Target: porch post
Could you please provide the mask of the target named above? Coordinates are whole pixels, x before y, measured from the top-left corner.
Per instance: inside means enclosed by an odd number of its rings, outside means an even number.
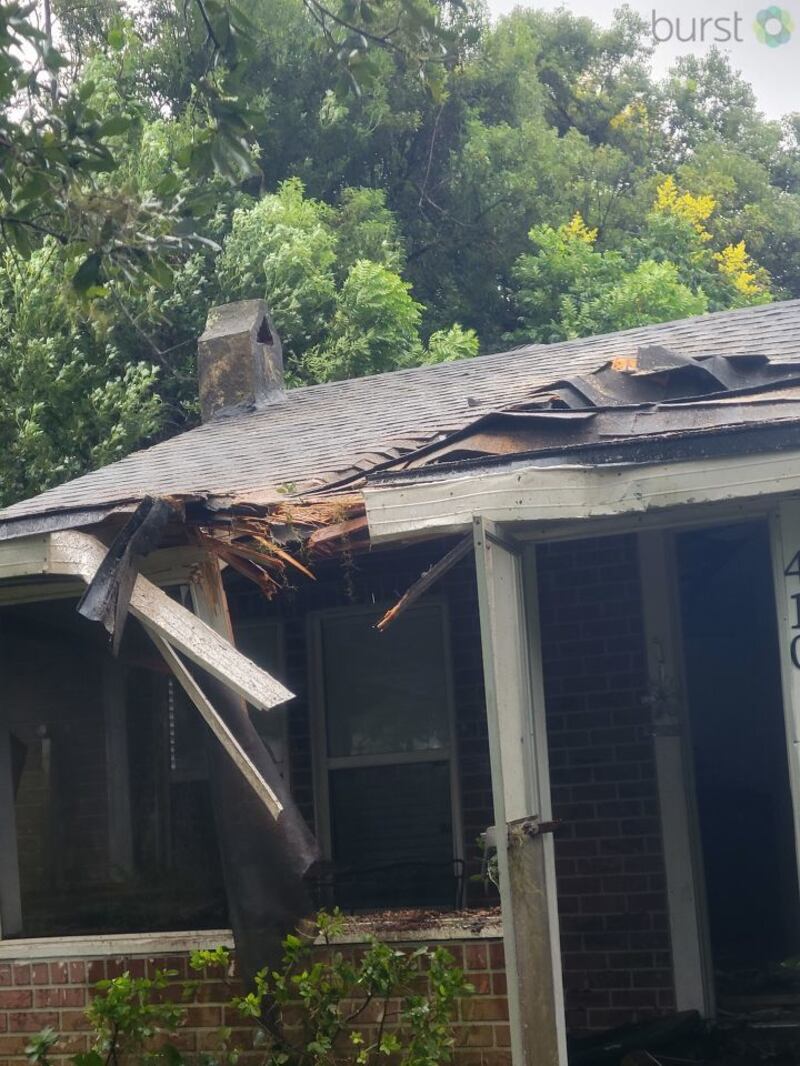
[[[787,753],[794,820],[796,857],[800,877],[800,500],[792,498],[781,501],[771,516],[771,543],[780,656]]]
[[[691,757],[687,754],[688,726],[673,537],[668,531],[655,530],[638,533],[643,615],[659,804],[666,876],[676,1010],[696,1010],[706,1017],[714,1013],[713,978],[704,910],[704,883],[694,800],[694,778]]]
[[[0,938],[18,935],[22,932],[22,919],[18,851],[10,733],[7,708],[0,703]]]
[[[478,517],[473,520],[492,778],[498,865],[508,983],[512,1055],[513,1066],[566,1066],[567,1059],[553,842],[545,824],[551,819],[534,548],[524,550],[503,539],[492,522]]]

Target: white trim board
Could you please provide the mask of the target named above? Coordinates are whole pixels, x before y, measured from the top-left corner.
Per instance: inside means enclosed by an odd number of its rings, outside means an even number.
[[[211,929],[213,930],[108,934],[13,939],[0,941],[0,962],[63,961],[100,958],[155,957],[215,948],[220,946],[233,950],[235,946],[231,929]],[[428,926],[422,925],[405,928],[345,928],[341,934],[330,939],[333,944],[367,944],[376,936],[384,942],[413,945],[425,943],[498,940],[502,938],[502,922],[499,916],[481,919],[479,924],[467,912],[460,919],[444,914],[441,920]],[[324,941],[317,939],[316,944],[324,947]]]
[[[435,475],[403,484],[367,486],[364,492],[371,539],[375,544],[416,535],[456,533],[468,530],[475,514],[499,523],[550,523],[644,515],[679,507],[712,503],[721,504],[800,492],[800,451],[777,454],[644,465],[576,466],[515,466],[442,476]]]
[[[800,550],[800,500],[783,501],[773,515],[771,522],[771,546],[780,659],[787,757],[794,821],[796,857],[800,881],[800,673],[799,658],[800,640],[800,578],[798,574],[797,561]]]
[[[230,949],[234,947],[233,935],[229,928],[199,931],[109,934],[101,934],[36,938],[22,938],[0,941],[0,962],[28,962],[36,960],[64,961],[82,959],[141,956],[150,957],[208,949],[224,946]]]
[[[0,542],[0,579],[11,579],[42,575],[54,577],[74,576],[74,569],[70,563],[65,561],[54,534],[39,534]],[[160,586],[187,583],[203,559],[203,549],[191,546],[157,549],[142,560],[140,568],[145,577]],[[84,589],[79,582],[54,583],[50,586],[40,584],[30,591],[39,598],[50,598],[46,593],[51,589],[53,596],[69,594],[67,590],[80,595]],[[18,581],[9,587],[17,590],[17,595],[21,597],[24,584]]]

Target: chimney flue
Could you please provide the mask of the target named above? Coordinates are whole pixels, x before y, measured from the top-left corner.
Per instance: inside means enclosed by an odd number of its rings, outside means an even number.
[[[203,422],[280,402],[284,394],[282,345],[263,300],[247,300],[223,305],[210,310],[204,332],[198,341],[198,367],[201,414]]]

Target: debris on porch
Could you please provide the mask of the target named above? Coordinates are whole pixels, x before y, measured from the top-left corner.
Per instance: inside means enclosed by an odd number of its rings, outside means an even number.
[[[502,925],[499,905],[465,910],[453,910],[410,908],[390,908],[345,916],[342,931],[336,938],[337,943],[364,942],[374,937],[387,941],[420,941],[459,940],[471,937],[502,937]]]
[[[706,1022],[693,1010],[570,1041],[569,1066],[701,1066],[796,1066],[800,1059],[800,996],[795,1007],[776,1007],[733,1014],[722,1012],[716,1022]]]
[[[764,970],[717,974],[718,1003],[715,1021],[704,1021],[696,1011],[688,1011],[571,1040],[569,1066],[767,1066],[796,1066],[800,1059],[800,968],[792,963],[774,965]]]

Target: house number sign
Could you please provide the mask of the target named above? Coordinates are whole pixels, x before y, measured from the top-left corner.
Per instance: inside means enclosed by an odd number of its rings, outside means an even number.
[[[800,671],[800,591],[795,593],[787,592],[789,603],[789,619],[791,623],[791,630],[793,634],[790,645],[790,654],[793,666]],[[800,585],[800,550],[794,556],[786,568],[784,573],[787,578],[795,578]]]

